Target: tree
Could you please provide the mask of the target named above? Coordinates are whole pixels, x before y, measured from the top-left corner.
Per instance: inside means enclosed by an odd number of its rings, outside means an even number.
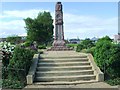
[[[7,39],[7,42],[13,43],[11,44],[16,44],[20,43],[21,39],[21,37],[16,35],[11,36],[7,37],[6,41]]]
[[[26,25],[25,29],[26,27],[27,33],[27,40],[32,42],[35,41],[39,44],[46,44],[50,42],[53,38],[53,27],[54,29],[53,25],[53,21],[52,17],[49,12],[42,12],[44,13],[39,13],[37,17],[33,19],[28,17],[29,18],[24,19]]]
[[[103,41],[104,40],[112,42],[112,38],[111,40],[109,36],[105,36],[105,37],[99,39],[98,41]]]

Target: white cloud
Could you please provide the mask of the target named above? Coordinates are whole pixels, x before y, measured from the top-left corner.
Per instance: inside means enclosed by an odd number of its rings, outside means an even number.
[[[34,18],[38,15],[39,12],[48,11],[50,10],[35,9],[31,9],[29,10],[24,10],[20,11],[16,10],[10,11],[3,11],[3,14],[4,15],[0,16],[2,18],[8,18],[6,17],[10,18],[14,17],[15,18],[19,17],[20,18],[25,18],[29,17]]]
[[[65,38],[74,38],[78,37],[82,38],[91,37],[97,36],[100,37],[107,35],[111,36],[111,37],[115,34],[117,33],[118,28],[117,19],[118,21],[117,17],[107,18],[106,19],[104,18],[99,17],[95,16],[90,16],[78,15],[67,13],[64,12],[64,26]],[[1,16],[0,17],[2,20],[1,22],[0,20],[0,25],[2,25],[2,27],[0,27],[0,37],[6,36],[11,34],[26,35],[26,32],[24,28],[25,26],[25,22],[24,24],[23,18],[32,17],[30,18],[35,18],[38,14],[39,12],[44,11],[50,11],[53,17],[53,20],[55,16],[53,11],[48,10],[36,9],[32,9],[30,10],[26,10],[20,11],[14,10],[16,11],[3,11],[3,15]],[[10,19],[12,19],[8,21],[6,21],[4,20],[9,18]],[[10,18],[15,18],[13,19]]]
[[[28,17],[35,18],[38,14],[40,12],[46,11],[41,9],[37,10],[39,9],[34,10],[36,9],[32,9],[30,10],[26,10],[20,11],[16,10],[12,11],[3,11],[1,16],[0,14],[0,19],[2,19],[0,22],[1,27],[0,28],[0,34],[1,32],[0,37],[7,37],[7,36],[15,34],[16,35],[26,35],[26,31],[24,27],[25,27],[25,23],[23,19],[27,18]],[[47,11],[49,11],[49,10],[45,10]]]
[[[23,20],[15,20],[7,22],[4,21],[0,21],[0,25],[1,25],[0,29],[0,33],[1,33],[3,34],[0,34],[0,37],[5,37],[10,35],[14,35],[12,34],[17,35],[23,33],[25,33],[25,29],[24,28],[25,24]],[[5,33],[3,33],[3,32],[4,32]]]
[[[87,16],[68,14],[70,13],[66,14],[65,13],[64,18],[65,22],[64,20],[65,32],[65,37],[68,38],[74,38],[78,37],[83,38],[89,37],[91,38],[95,36],[97,37],[101,37],[106,35],[110,35],[108,36],[113,37],[114,34],[117,34],[118,26],[118,21],[117,17],[110,18],[106,18],[106,19],[101,17],[93,16]]]

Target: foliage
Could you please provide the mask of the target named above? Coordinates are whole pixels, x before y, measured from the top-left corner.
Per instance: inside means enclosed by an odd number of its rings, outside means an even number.
[[[95,47],[96,46],[92,47],[91,48],[86,50],[86,53],[91,53],[94,57],[94,53]]]
[[[9,63],[9,61],[12,57],[13,52],[15,47],[15,45],[13,45],[9,42],[2,42],[1,41],[0,46],[2,49],[3,57],[3,61],[2,59],[3,66],[6,66],[6,68]]]
[[[33,19],[28,17],[29,18],[24,19],[26,25],[27,35],[27,40],[29,41],[33,41],[31,42],[35,41],[39,44],[46,44],[52,40],[53,38],[53,21],[52,17],[49,12],[42,12],[44,13],[39,13],[37,17]]]
[[[98,39],[98,43],[100,41],[106,41],[104,40],[112,42],[112,38],[111,40],[109,36],[105,36],[105,37]]]
[[[114,78],[116,79],[111,79],[106,81],[108,84],[113,85],[120,85],[120,78]]]
[[[79,52],[85,47],[81,44],[78,44],[77,48],[76,49],[77,52]]]
[[[82,43],[78,44],[76,51],[79,52],[83,49],[89,49],[94,46],[95,46],[93,41],[88,38],[86,39],[80,42]]]
[[[12,88],[16,89],[20,88],[19,89],[24,87],[24,83],[21,82],[16,80],[3,79],[2,88],[10,88],[8,89]]]
[[[38,49],[46,49],[46,46],[44,45],[40,45],[39,44]]]
[[[21,39],[21,37],[16,35],[11,36],[7,37],[6,41],[7,39],[7,42],[13,43],[11,44],[16,44],[20,43]]]
[[[67,47],[71,48],[76,50],[78,44],[66,44]]]
[[[31,50],[19,47],[20,46],[17,46],[14,51],[14,53],[12,59],[11,58],[10,63],[8,67],[11,68],[21,69],[25,69],[27,72],[29,68],[33,57],[33,52],[31,52]]]
[[[32,42],[31,41],[27,41],[22,44],[26,47],[29,47],[30,46]]]
[[[14,52],[12,58],[11,58],[9,63],[7,67],[3,67],[2,70],[2,76],[4,77],[2,77],[4,81],[3,82],[3,87],[6,88],[23,88],[23,87],[26,83],[26,76],[28,73],[32,60],[34,52],[28,49],[22,48],[20,46],[16,46],[14,50]]]
[[[79,44],[83,45],[83,48],[86,49],[93,47],[94,45],[93,41],[88,38],[84,40]]]
[[[120,77],[120,68],[119,70],[120,64],[120,58],[119,60],[120,52],[120,46],[112,43],[109,39],[102,38],[102,39],[97,42],[96,45],[94,52],[94,57],[97,64],[100,68],[105,74],[105,79],[113,78],[111,79],[113,79],[117,77]]]

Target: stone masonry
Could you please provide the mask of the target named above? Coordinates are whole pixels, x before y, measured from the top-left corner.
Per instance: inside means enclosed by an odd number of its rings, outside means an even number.
[[[62,6],[61,2],[57,2],[55,8],[55,36],[52,48],[47,50],[50,51],[48,50],[52,51],[56,51],[67,50],[72,50],[70,48],[66,47],[64,39],[64,35],[63,22],[63,15]]]

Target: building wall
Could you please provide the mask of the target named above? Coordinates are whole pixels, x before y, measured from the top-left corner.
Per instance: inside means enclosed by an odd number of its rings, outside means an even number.
[[[120,43],[120,0],[118,3],[118,35],[116,35],[114,36],[114,40],[116,43]]]
[[[115,35],[114,41],[117,43],[120,43],[120,35]]]

